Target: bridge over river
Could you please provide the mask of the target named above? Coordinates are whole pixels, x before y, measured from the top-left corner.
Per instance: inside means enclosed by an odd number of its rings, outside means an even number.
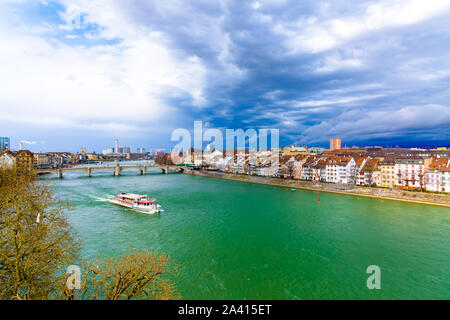
[[[191,170],[191,168],[183,166],[165,165],[125,165],[121,166],[117,165],[113,165],[109,166],[100,166],[78,167],[65,168],[47,169],[35,169],[35,171],[38,175],[47,174],[56,174],[58,178],[63,178],[63,173],[67,172],[71,172],[78,171],[85,172],[87,177],[91,177],[93,172],[98,171],[112,171],[115,176],[119,176],[123,170],[139,170],[141,175],[145,175],[147,172],[147,170],[155,168],[161,169],[162,173],[168,173],[169,171],[178,172],[182,172]]]

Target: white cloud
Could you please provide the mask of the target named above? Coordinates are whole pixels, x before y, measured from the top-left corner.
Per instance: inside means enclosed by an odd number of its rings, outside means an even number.
[[[317,20],[315,16],[313,20],[309,19],[305,21],[301,20],[294,23],[280,23],[276,26],[275,31],[286,37],[285,45],[291,53],[306,52],[311,53],[315,53],[331,49],[342,44],[351,39],[369,31],[378,30],[386,28],[410,25],[424,21],[442,13],[450,9],[450,0],[431,0],[427,1],[419,0],[398,0],[394,1],[383,1],[367,6],[366,10],[363,14],[358,16],[336,17],[331,18],[325,17],[321,20]]]
[[[360,101],[379,98],[383,96],[382,94],[371,94],[373,95],[351,96],[341,97],[329,100],[319,100],[297,101],[293,101],[289,102],[290,106],[298,108],[309,107],[315,107],[328,105],[345,104],[349,104]]]
[[[34,141],[23,140],[19,141],[24,144],[30,145],[34,145],[38,142]]]
[[[259,9],[261,5],[260,2],[256,1],[251,4],[252,6],[255,10]]]
[[[130,130],[147,126],[166,120],[170,122],[174,119],[175,106],[168,104],[165,93],[169,92],[192,99],[192,104],[202,108],[207,102],[203,94],[206,84],[205,78],[207,70],[199,57],[181,57],[173,53],[166,45],[166,40],[163,34],[139,29],[129,24],[121,25],[122,20],[119,13],[104,6],[101,14],[93,9],[100,9],[97,4],[85,5],[90,11],[86,19],[98,23],[111,23],[117,29],[129,31],[115,34],[110,30],[108,25],[101,25],[111,37],[122,37],[123,41],[116,45],[98,45],[92,46],[70,45],[45,36],[44,32],[32,32],[36,27],[9,28],[8,32],[0,27],[0,42],[9,44],[0,48],[0,112],[0,118],[16,122],[32,119],[33,125],[45,127],[61,125],[67,128],[84,128],[89,127],[93,130]],[[67,21],[84,11],[75,9],[76,5],[70,5]]]
[[[336,53],[326,57],[321,61],[319,66],[317,67],[316,71],[322,73],[328,72],[332,72],[343,69],[353,69],[362,67],[363,63],[360,59],[356,58],[344,58],[340,55]]]

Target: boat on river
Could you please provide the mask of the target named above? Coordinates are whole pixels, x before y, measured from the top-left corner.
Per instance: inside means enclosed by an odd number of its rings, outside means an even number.
[[[109,199],[110,203],[125,207],[139,212],[150,214],[156,214],[162,211],[161,206],[156,203],[156,199],[151,199],[146,195],[142,195],[130,193],[122,193],[114,197]]]

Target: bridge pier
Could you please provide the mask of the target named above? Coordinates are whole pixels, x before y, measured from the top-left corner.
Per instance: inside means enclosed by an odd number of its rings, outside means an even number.
[[[144,167],[141,167],[140,171],[141,175],[146,175],[146,166],[142,166]]]
[[[86,168],[86,173],[87,177],[91,177],[91,168]]]
[[[115,166],[114,172],[114,176],[120,176],[121,169],[118,165],[116,168]]]
[[[57,169],[57,173],[56,171],[57,175],[57,176],[60,180],[63,176],[62,169]]]

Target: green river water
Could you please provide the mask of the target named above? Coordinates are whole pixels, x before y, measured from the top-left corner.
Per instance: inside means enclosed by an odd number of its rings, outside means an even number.
[[[180,274],[175,280],[182,297],[188,299],[450,299],[450,210],[446,208],[366,198],[298,190],[294,192],[285,188],[177,174],[161,174],[156,171],[141,177],[137,171],[130,170],[115,178],[109,171],[94,173],[95,177],[87,178],[81,172],[65,173],[63,180],[49,178],[57,196],[70,201],[75,207],[69,214],[70,221],[83,240],[83,256],[88,258],[97,255],[117,256],[128,252],[131,246],[137,249],[144,248],[169,255],[180,268]],[[158,216],[150,216],[110,204],[106,199],[122,192],[147,194],[158,199],[165,211]],[[366,285],[368,265],[378,265],[381,269],[381,290],[369,290]]]

